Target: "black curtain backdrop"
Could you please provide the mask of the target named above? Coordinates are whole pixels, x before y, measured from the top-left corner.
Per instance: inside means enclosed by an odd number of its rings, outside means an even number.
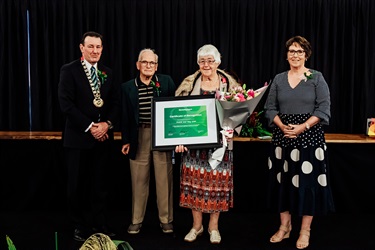
[[[238,76],[243,83],[255,89],[270,81],[276,74],[289,68],[286,60],[285,41],[293,35],[303,35],[312,43],[313,53],[306,66],[321,71],[325,77],[331,92],[331,123],[325,130],[332,133],[365,133],[366,118],[375,116],[375,31],[375,0],[225,0],[22,0],[0,0],[0,130],[43,130],[50,131],[61,130],[63,121],[57,98],[60,66],[80,57],[79,44],[82,34],[92,29],[104,35],[103,63],[115,70],[115,79],[119,85],[137,75],[135,64],[139,51],[146,47],[154,48],[159,55],[159,73],[171,74],[177,86],[188,75],[198,69],[196,62],[196,50],[208,42],[217,46],[222,55],[222,63],[220,67]]]
[[[27,2],[19,0],[14,1],[0,0],[0,130],[29,130],[29,102],[28,96],[29,88],[28,73],[27,50]]]

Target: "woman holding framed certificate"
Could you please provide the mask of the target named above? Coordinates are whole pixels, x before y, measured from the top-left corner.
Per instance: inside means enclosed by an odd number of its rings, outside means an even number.
[[[226,150],[222,162],[216,166],[211,166],[209,161],[215,148],[190,149],[183,145],[178,145],[175,150],[178,153],[182,153],[180,172],[180,197],[179,206],[192,209],[193,225],[189,233],[185,236],[184,240],[188,242],[193,242],[197,236],[202,234],[204,230],[202,222],[204,212],[210,214],[208,229],[211,243],[218,244],[222,241],[218,226],[220,212],[227,212],[233,205],[233,155],[232,150]],[[210,95],[215,94],[217,90],[224,91],[240,84],[236,80],[226,72],[217,68],[221,62],[221,55],[215,46],[209,44],[201,47],[197,53],[197,62],[199,66],[199,70],[184,79],[176,91],[176,96]]]

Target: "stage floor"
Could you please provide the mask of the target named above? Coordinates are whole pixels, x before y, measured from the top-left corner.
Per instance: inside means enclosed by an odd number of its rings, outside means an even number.
[[[219,227],[222,238],[221,244],[217,245],[210,244],[209,235],[207,231],[208,215],[204,216],[204,224],[205,230],[203,235],[197,238],[196,242],[190,243],[184,242],[183,238],[190,229],[192,222],[190,210],[177,207],[175,211],[174,222],[175,232],[171,234],[164,234],[160,229],[156,212],[153,210],[147,213],[141,232],[136,235],[131,235],[125,232],[130,221],[130,211],[112,211],[110,219],[111,226],[117,235],[114,239],[128,241],[134,250],[149,249],[225,249],[231,250],[236,249],[259,250],[267,249],[280,250],[295,250],[295,243],[298,237],[299,221],[296,217],[293,221],[293,229],[290,238],[275,244],[269,242],[269,238],[278,229],[278,215],[267,213],[247,213],[237,212],[233,209],[226,213],[221,214]],[[10,237],[18,250],[77,250],[83,244],[75,242],[72,238],[72,231],[63,212],[33,211],[35,212],[7,212],[1,211],[0,216],[0,249],[7,250],[5,234]],[[375,215],[357,214],[332,214],[325,217],[316,217],[313,222],[309,249],[324,250],[375,250],[375,244],[373,233],[375,229]],[[55,239],[56,231],[57,233],[57,249]]]

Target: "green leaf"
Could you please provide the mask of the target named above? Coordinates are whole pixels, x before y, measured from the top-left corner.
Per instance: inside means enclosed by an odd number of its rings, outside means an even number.
[[[125,241],[119,240],[112,240],[113,242],[118,248],[119,250],[123,249],[121,250],[133,250],[133,249],[129,243]],[[119,247],[121,246],[122,248]]]
[[[254,113],[255,117],[253,116],[252,120],[253,122],[251,123],[250,122],[250,116],[248,119],[244,125],[243,125],[241,130],[239,134],[240,137],[251,137],[255,138],[259,136],[272,136],[272,133],[263,128],[263,125],[261,121],[262,116],[263,118],[264,112],[262,109],[260,112]],[[255,124],[254,126],[250,125],[253,124],[255,119]]]
[[[118,246],[120,244],[125,243],[125,241],[119,240],[112,240],[115,245]]]
[[[12,241],[8,235],[6,235],[6,238],[8,246],[8,250],[16,250],[16,248]]]

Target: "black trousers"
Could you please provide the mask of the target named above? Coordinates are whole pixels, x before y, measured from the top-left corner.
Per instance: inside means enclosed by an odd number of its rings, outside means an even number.
[[[99,228],[106,226],[106,212],[107,202],[110,171],[108,168],[110,153],[110,141],[106,141],[104,142],[98,142],[92,149],[85,149],[65,148],[65,158],[68,174],[67,179],[67,188],[68,210],[70,216],[74,227],[83,230],[89,230],[94,227]]]

